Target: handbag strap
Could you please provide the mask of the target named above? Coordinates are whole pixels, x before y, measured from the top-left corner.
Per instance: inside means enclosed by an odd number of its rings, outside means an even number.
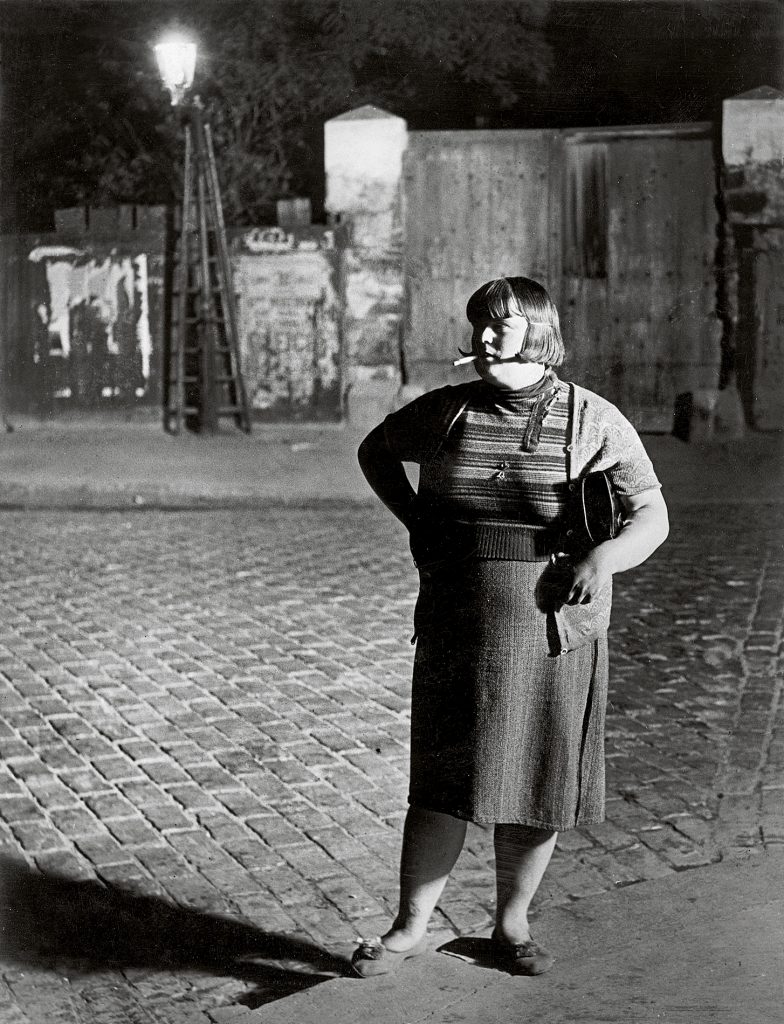
[[[567,483],[571,492],[573,484],[573,453],[575,444],[576,432],[576,406],[575,385],[571,380],[568,384],[569,393],[568,398],[568,408],[567,433],[568,441],[566,447],[566,455],[565,462]]]

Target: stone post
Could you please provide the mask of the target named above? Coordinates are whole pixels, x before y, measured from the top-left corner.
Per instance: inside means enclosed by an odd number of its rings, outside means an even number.
[[[326,210],[333,220],[347,226],[349,243],[344,255],[344,291],[343,352],[344,378],[348,386],[345,403],[349,424],[362,428],[374,425],[392,408],[401,383],[400,340],[404,298],[402,255],[402,216],[401,187],[403,154],[407,145],[407,124],[403,119],[369,104],[331,119],[325,125]]]
[[[723,165],[722,176],[725,209],[724,314],[732,339],[725,356],[725,384],[735,378],[747,424],[757,429],[782,429],[784,425],[784,94],[766,86],[728,99],[723,102],[722,146]]]

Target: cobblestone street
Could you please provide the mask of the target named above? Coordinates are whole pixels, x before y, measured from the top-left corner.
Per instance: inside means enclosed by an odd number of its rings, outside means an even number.
[[[416,581],[402,530],[383,509],[328,507],[229,512],[1,512],[0,705],[0,842],[4,863],[4,955],[0,968],[0,1020],[5,1024],[97,1024],[219,1024],[339,971],[356,935],[382,932],[393,910],[401,827],[406,806],[411,622]],[[664,876],[784,840],[784,711],[781,668],[784,508],[682,505],[674,510],[671,539],[644,567],[616,578],[607,738],[607,822],[564,834],[537,900],[537,914],[619,886]],[[432,928],[444,937],[487,930],[494,896],[491,831],[473,826]]]

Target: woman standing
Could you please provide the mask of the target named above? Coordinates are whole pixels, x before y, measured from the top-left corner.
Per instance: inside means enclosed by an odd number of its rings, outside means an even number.
[[[543,287],[528,278],[516,277],[491,280],[470,297],[466,312],[472,327],[472,361],[480,380],[427,393],[391,415],[368,435],[358,450],[361,469],[378,497],[407,527],[421,582],[414,618],[417,646],[413,673],[410,804],[403,835],[399,911],[389,931],[379,939],[362,942],[352,957],[354,972],[364,977],[388,972],[424,950],[427,924],[460,852],[468,821],[494,825],[497,907],[492,943],[496,964],[516,974],[538,974],[552,967],[554,957],[530,937],[527,911],[551,857],[559,830],[604,820],[604,720],[608,675],[607,639],[612,575],[642,563],[668,536],[667,511],[653,467],[633,427],[612,404],[589,391],[560,382],[553,369],[565,358],[557,310]],[[575,490],[586,474],[604,471],[623,508],[623,524],[615,539],[575,550],[566,570],[557,555],[565,540],[564,524]],[[403,468],[404,461],[420,463],[419,488],[414,493]]]

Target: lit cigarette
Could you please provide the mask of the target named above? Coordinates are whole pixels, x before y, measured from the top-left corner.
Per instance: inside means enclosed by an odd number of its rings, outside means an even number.
[[[453,361],[452,365],[456,367],[462,365],[470,363],[476,360],[479,357],[475,355],[467,355],[469,356],[464,356]]]

